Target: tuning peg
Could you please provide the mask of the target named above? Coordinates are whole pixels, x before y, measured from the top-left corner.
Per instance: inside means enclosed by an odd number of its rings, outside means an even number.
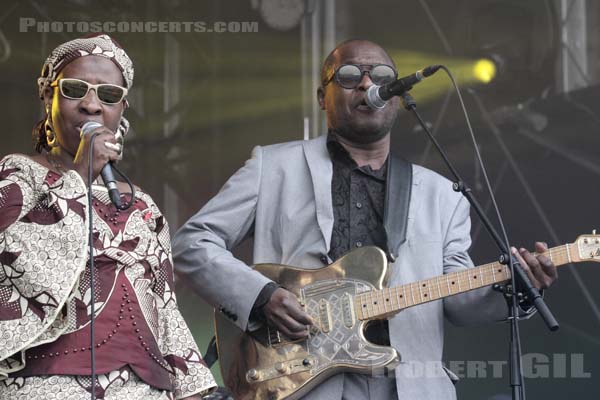
[[[596,235],[596,230],[595,228],[592,232],[592,235]]]

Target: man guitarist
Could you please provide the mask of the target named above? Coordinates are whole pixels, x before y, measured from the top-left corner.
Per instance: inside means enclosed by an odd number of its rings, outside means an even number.
[[[370,245],[377,245],[388,254],[391,272],[389,287],[473,267],[467,252],[471,244],[468,202],[453,190],[450,181],[427,169],[407,162],[390,153],[390,132],[399,110],[398,98],[391,99],[383,109],[372,110],[364,102],[365,91],[373,84],[381,85],[397,79],[395,63],[379,45],[365,40],[349,40],[338,45],[324,61],[321,84],[317,91],[318,100],[327,117],[328,134],[315,139],[254,148],[252,157],[225,185],[222,190],[182,227],[174,238],[175,265],[180,276],[191,284],[202,298],[219,310],[242,330],[252,330],[266,321],[292,339],[307,337],[310,320],[295,296],[233,257],[230,250],[250,235],[254,237],[253,262],[282,264],[312,269],[331,263],[353,248]],[[332,376],[306,395],[305,400],[370,399],[453,399],[456,395],[452,382],[441,363],[443,340],[443,316],[459,325],[506,319],[508,309],[502,296],[488,287],[407,309],[389,319],[389,326],[380,324],[372,333],[374,341],[389,342],[401,354],[402,362],[391,377],[371,377],[347,373]],[[556,268],[546,256],[533,256],[526,249],[512,250],[538,289],[548,288],[557,278]],[[413,361],[435,366],[435,373],[418,376],[411,369]],[[547,249],[543,243],[535,243],[536,253],[542,253]]]

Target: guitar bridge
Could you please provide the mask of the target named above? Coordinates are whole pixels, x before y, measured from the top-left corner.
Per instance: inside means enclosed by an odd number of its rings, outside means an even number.
[[[280,332],[276,329],[272,329],[269,327],[267,327],[269,345],[272,346],[281,344],[283,340],[282,339]]]

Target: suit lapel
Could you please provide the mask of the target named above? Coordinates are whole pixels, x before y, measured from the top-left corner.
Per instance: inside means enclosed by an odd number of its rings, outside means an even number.
[[[388,165],[386,193],[384,215],[384,225],[387,238],[388,252],[393,261],[398,257],[397,250],[402,243],[406,240],[406,236],[408,219],[412,185],[412,164],[390,153],[388,161]]]
[[[316,216],[326,247],[327,253],[329,250],[332,231],[334,220],[331,192],[332,170],[332,163],[326,145],[326,135],[321,135],[320,137],[303,142],[304,152],[311,176],[315,198],[316,212]]]

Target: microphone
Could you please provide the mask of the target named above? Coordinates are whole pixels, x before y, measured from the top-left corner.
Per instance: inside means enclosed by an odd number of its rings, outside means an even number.
[[[373,109],[379,109],[383,108],[388,100],[393,97],[401,95],[412,88],[412,86],[423,80],[423,79],[432,75],[442,67],[441,65],[433,65],[427,67],[412,74],[399,79],[394,82],[381,86],[374,85],[369,88],[365,96],[365,101],[368,106]]]
[[[120,195],[115,178],[112,167],[112,160],[103,167],[100,174],[108,191],[110,199],[117,209],[120,209],[121,205]],[[104,126],[98,122],[92,121],[88,121],[82,126],[80,136],[82,138],[86,135],[90,134],[94,130],[98,128]]]

